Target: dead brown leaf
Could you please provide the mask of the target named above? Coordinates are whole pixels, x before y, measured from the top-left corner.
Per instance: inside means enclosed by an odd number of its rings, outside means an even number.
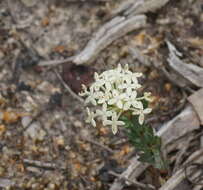
[[[47,17],[43,18],[43,20],[41,21],[41,25],[44,27],[48,26],[50,22],[49,18]]]
[[[9,124],[16,123],[20,118],[24,116],[28,116],[30,114],[24,113],[19,113],[12,111],[6,111],[2,112],[2,121],[3,121],[7,124]]]
[[[2,135],[6,130],[6,129],[5,125],[0,125],[0,136],[2,136]]]

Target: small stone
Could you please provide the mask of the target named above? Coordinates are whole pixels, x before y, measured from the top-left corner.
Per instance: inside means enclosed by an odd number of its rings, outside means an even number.
[[[21,121],[22,125],[24,128],[29,127],[27,126],[31,123],[32,119],[30,116],[27,116],[23,117]]]
[[[31,96],[26,96],[26,99],[22,106],[27,112],[31,112],[37,109],[38,107],[38,106],[34,100]]]
[[[37,88],[38,90],[47,94],[53,93],[56,92],[60,92],[60,90],[56,88],[54,88],[54,86],[50,83],[46,81],[43,81],[42,83],[37,86]]]
[[[79,120],[76,121],[73,123],[75,127],[80,127],[81,128],[83,126],[81,121],[77,121]]]
[[[74,158],[76,158],[76,154],[72,151],[70,151],[69,157],[73,159]]]
[[[28,136],[34,140],[37,140],[42,141],[44,138],[46,134],[46,133],[45,131],[41,129],[41,126],[39,122],[34,122],[36,123],[31,124],[27,130],[25,132],[25,136]]]
[[[68,144],[65,148],[67,151],[71,150],[71,148]]]
[[[26,167],[27,171],[29,171],[35,174],[36,174],[40,175],[41,173],[40,169],[39,169],[35,167],[27,167],[27,169]]]
[[[89,130],[85,129],[81,129],[83,130],[80,130],[80,134],[83,139],[90,139],[90,135]]]
[[[56,137],[56,144],[59,146],[64,146],[64,140],[63,136],[58,136],[60,137]]]
[[[52,190],[53,189],[55,189],[55,184],[51,183],[47,186]]]

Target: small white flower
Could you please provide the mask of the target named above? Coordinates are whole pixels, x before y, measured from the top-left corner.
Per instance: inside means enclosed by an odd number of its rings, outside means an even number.
[[[106,88],[105,90],[110,91],[111,89],[111,80],[107,77],[105,77],[99,76],[96,72],[94,76],[95,80],[95,81],[92,86],[93,87],[97,90],[99,90],[102,86]]]
[[[105,102],[102,106],[102,110],[98,109],[96,111],[96,115],[101,117],[103,122],[103,126],[108,117],[112,116],[113,112],[107,109],[107,105]]]
[[[83,91],[78,94],[81,96],[87,96],[89,93],[89,91],[88,91],[86,86],[83,84],[82,85],[82,89]]]
[[[128,84],[129,83],[133,82],[134,84],[138,84],[138,79],[136,79],[142,76],[142,73],[133,73],[130,71],[126,71],[126,74],[124,76],[124,82],[125,80]]]
[[[94,119],[96,115],[94,112],[90,112],[89,108],[86,108],[88,116],[86,120],[87,123],[91,123],[94,127],[96,127],[96,123]]]
[[[110,92],[106,91],[105,92],[101,92],[100,96],[98,98],[98,104],[102,104],[108,101],[111,96],[112,98],[112,94]]]
[[[116,134],[118,130],[118,126],[120,125],[124,125],[125,123],[123,121],[119,121],[118,118],[117,114],[118,113],[114,112],[111,119],[113,120],[108,120],[104,121],[104,124],[107,125],[111,125],[112,126],[112,130],[113,134]]]
[[[125,110],[129,110],[132,105],[133,107],[139,109],[143,109],[143,105],[142,102],[136,100],[137,94],[137,93],[138,92],[134,91],[130,94],[126,93],[129,95],[127,97],[126,95],[125,102],[123,108]]]
[[[111,105],[115,105],[120,109],[124,108],[123,107],[123,101],[126,96],[126,95],[127,94],[123,93],[120,94],[118,90],[113,90],[112,92],[112,96],[113,96],[110,100],[109,98],[108,104]]]
[[[137,83],[123,83],[117,87],[120,89],[126,89],[126,91],[129,95],[131,93],[133,89],[137,89],[141,87],[141,85]]]
[[[119,73],[123,72],[122,71],[122,69],[121,64],[118,64],[117,68],[114,70],[117,71]]]
[[[88,96],[85,100],[85,104],[91,103],[96,106],[97,104],[96,100],[95,99],[95,93],[90,91],[89,95]]]
[[[145,108],[147,109],[143,109],[137,110],[139,109],[133,109],[135,110],[131,113],[134,115],[139,115],[138,120],[141,126],[143,124],[144,120],[144,114],[147,114],[151,112],[153,110],[150,108]]]
[[[141,100],[145,100],[150,101],[151,99],[151,93],[144,93],[144,96],[138,97],[136,90],[141,87],[138,81],[138,77],[143,75],[140,73],[133,73],[131,70],[130,72],[127,63],[123,69],[119,63],[118,68],[105,71],[101,74],[95,73],[94,77],[95,81],[88,89],[83,84],[83,92],[79,94],[86,97],[85,103],[90,103],[94,105],[98,105],[101,107],[94,112],[90,112],[89,108],[87,109],[88,117],[87,121],[96,127],[95,117],[101,118],[104,125],[111,125],[113,133],[116,134],[118,129],[117,128],[118,125],[124,125],[125,122],[119,121],[120,114],[129,110],[134,115],[138,115],[140,125],[144,123],[144,115],[152,111],[150,108],[144,109],[143,104]]]
[[[144,95],[144,99],[149,102],[152,102],[153,100],[153,96],[152,98],[151,92],[145,92]]]
[[[127,64],[125,64],[123,71],[126,73],[132,73],[129,69],[129,65]]]

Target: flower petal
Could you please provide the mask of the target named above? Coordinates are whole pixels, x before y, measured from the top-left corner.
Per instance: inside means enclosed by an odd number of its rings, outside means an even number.
[[[112,127],[112,131],[114,135],[118,132],[118,128],[117,125],[113,125]]]
[[[118,106],[118,108],[122,109],[123,108],[123,104],[121,100],[119,100],[116,105]]]
[[[141,113],[139,116],[138,121],[139,119],[139,123],[141,126],[144,122],[144,114]]]
[[[151,108],[147,108],[143,110],[143,113],[146,114],[150,113],[152,110]]]
[[[106,121],[103,121],[103,125],[105,126],[108,125],[112,125],[112,121],[108,120],[104,120]]]
[[[93,126],[94,127],[96,127],[96,123],[94,119],[93,120],[92,118],[91,123]]]
[[[131,104],[131,101],[130,103],[129,101],[125,103],[123,107],[124,110],[128,110],[130,108]]]

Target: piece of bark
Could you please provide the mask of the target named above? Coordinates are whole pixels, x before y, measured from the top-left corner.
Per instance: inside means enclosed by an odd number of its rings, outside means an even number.
[[[189,104],[182,112],[173,119],[162,126],[160,130],[156,134],[162,137],[162,142],[165,144],[169,143],[176,139],[177,139],[187,133],[199,128],[200,124],[199,120],[195,112],[192,107]],[[117,178],[110,188],[110,190],[121,190],[125,186],[125,182],[122,180],[126,178],[132,180],[140,175],[148,166],[148,164],[144,164],[138,161],[137,158],[133,158],[129,166],[120,176],[120,178]]]
[[[164,144],[167,144],[174,141],[174,140],[179,138],[187,133],[197,129],[200,127],[200,122],[198,117],[192,106],[188,105],[184,110],[170,121],[163,125],[157,133],[157,135],[161,136]]]
[[[193,105],[194,109],[199,117],[201,123],[203,126],[203,88],[201,88],[201,89],[195,92],[195,93],[188,97],[188,101]]]
[[[188,182],[185,178],[182,182],[181,180],[181,184],[180,182],[173,190],[191,190],[191,184],[190,186]]]
[[[203,149],[201,149],[197,151],[192,154],[186,161],[183,165],[183,168],[177,171],[161,188],[158,190],[174,190],[178,188],[176,188],[186,177],[185,173],[185,169],[184,167],[188,166],[187,165],[187,164],[192,163],[196,163],[203,164]],[[198,171],[199,172],[197,168],[197,170],[195,173],[193,170],[192,172],[194,172],[194,174],[195,176]],[[189,173],[191,175],[191,171],[190,170]],[[199,168],[200,171],[202,169],[200,168]],[[178,189],[181,190],[181,189],[182,188]]]
[[[131,161],[130,165],[128,167],[120,176],[120,177],[115,180],[110,189],[111,190],[122,190],[122,189],[125,185],[126,184],[130,185],[129,184],[128,182],[123,179],[126,179],[133,180],[134,178],[139,176],[148,166],[148,164],[144,164],[138,161],[138,158],[133,158]]]
[[[116,17],[111,20],[105,24],[98,30],[93,37],[88,43],[84,49],[77,55],[68,58],[63,60],[49,61],[42,61],[38,64],[41,66],[47,66],[51,65],[54,66],[71,61],[77,64],[82,64],[86,63],[93,62],[100,52],[104,49],[114,41],[119,38],[136,29],[146,26],[146,15],[137,15],[148,12],[152,12],[164,6],[169,0],[142,0],[135,2],[134,0],[130,0],[126,1],[118,7],[114,13],[113,11],[112,17]],[[126,12],[121,16],[115,16],[122,12]]]
[[[196,65],[192,64],[187,64],[182,61],[178,56],[182,56],[181,55],[176,49],[175,46],[173,46],[168,40],[167,43],[169,49],[170,55],[169,53],[169,58],[167,59],[169,63],[169,66],[174,70],[180,75],[184,78],[191,82],[194,85],[198,87],[203,87],[203,68],[200,67]]]
[[[78,65],[82,64],[87,63],[93,62],[100,52],[104,49],[114,41],[132,31],[143,27],[146,25],[146,16],[144,15],[136,15],[138,16],[126,17],[122,16],[118,16],[114,18],[110,21],[105,24],[93,35],[92,39],[88,42],[86,46],[80,53],[76,55],[63,60],[49,61],[42,61],[37,65],[41,66],[56,65],[68,62],[72,62]]]
[[[101,28],[98,31],[94,36],[88,43],[84,49],[84,50],[74,57],[72,61],[77,64],[81,64],[90,62],[94,60],[103,49],[104,49],[114,41],[119,38],[123,36],[129,32],[134,30],[145,26],[146,24],[146,16],[144,15],[139,15],[128,18],[119,16],[114,18],[114,19],[107,23]]]
[[[133,0],[129,0],[127,1],[123,1],[119,7],[113,12],[113,15],[122,14],[127,16],[129,15],[133,15],[142,14],[148,12],[153,12],[157,10],[166,5],[169,1],[170,0],[141,0],[137,1]]]
[[[23,164],[24,162],[25,166],[31,166],[44,169],[51,170],[64,170],[67,168],[64,166],[59,166],[54,163],[46,162],[44,162],[36,160],[23,159]]]
[[[163,67],[163,63],[157,60],[150,60],[150,57],[143,54],[138,48],[134,47],[131,47],[130,46],[129,51],[132,55],[134,59],[135,58],[140,62],[146,66],[151,67],[153,67],[163,72],[170,82],[175,85],[179,87],[183,88],[189,85],[189,82],[185,79],[173,72],[169,72]]]

